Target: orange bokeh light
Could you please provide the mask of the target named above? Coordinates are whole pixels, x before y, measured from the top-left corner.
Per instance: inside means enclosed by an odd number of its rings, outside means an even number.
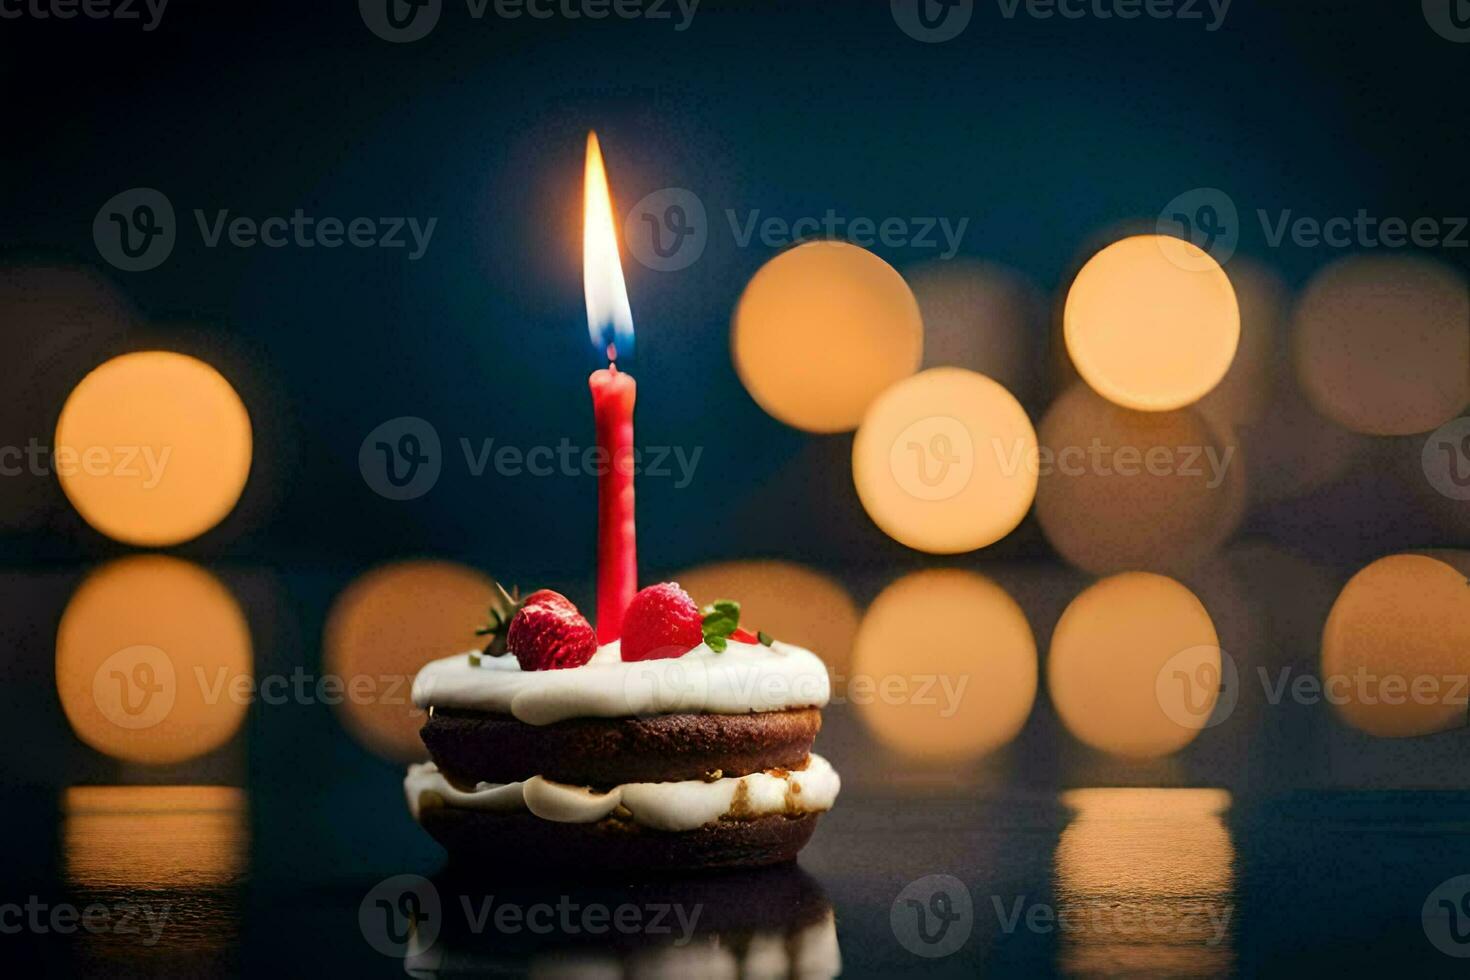
[[[1237,350],[1241,319],[1233,288],[1223,269],[1206,253],[1188,241],[1157,235],[1138,235],[1114,243],[1093,256],[1076,276],[1067,297],[1064,312],[1064,333],[1067,350],[1081,377],[1104,397],[1120,405],[1141,411],[1165,411],[1189,405],[1207,394],[1226,375]]]
[[[166,351],[145,351],[118,356],[96,368],[77,385],[63,407],[56,427],[53,465],[68,499],[90,525],[115,540],[142,546],[168,546],[192,539],[213,527],[233,510],[244,488],[252,459],[251,419],[237,393],[215,369],[193,357]]]
[[[864,419],[852,446],[852,477],[864,510],[887,535],[912,548],[933,553],[958,553],[984,547],[1006,536],[1022,521],[1034,498],[1037,485],[1037,436],[1024,409],[1001,384],[983,375],[958,368],[933,368],[895,384],[876,399]]]
[[[484,646],[484,639],[475,636],[475,629],[484,624],[494,585],[490,576],[453,562],[413,560],[375,568],[351,583],[334,602],[324,630],[324,666],[328,675],[341,678],[346,693],[338,709],[346,729],[373,752],[398,762],[424,759],[426,752],[418,735],[424,716],[409,700],[409,688],[418,670],[430,660]],[[371,696],[353,696],[353,684]]]
[[[876,255],[846,242],[822,241],[800,245],[772,258],[750,280],[736,308],[732,328],[732,353],[738,374],[754,400],[773,417],[797,428],[820,433],[847,431],[858,425],[870,403],[887,387],[917,371],[923,354],[923,330],[919,308],[909,287],[895,270]]]

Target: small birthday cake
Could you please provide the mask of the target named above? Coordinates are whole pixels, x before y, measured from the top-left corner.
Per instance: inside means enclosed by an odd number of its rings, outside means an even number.
[[[651,871],[775,864],[795,858],[839,793],[840,779],[825,759],[810,752],[830,693],[826,667],[811,651],[741,627],[739,603],[722,599],[701,609],[676,583],[662,583],[638,591],[626,609],[619,640],[599,646],[593,628],[568,599],[545,589],[519,600],[500,590],[491,611],[486,649],[431,662],[419,672],[413,687],[413,703],[429,713],[421,734],[432,761],[412,766],[404,782],[408,803],[416,819],[455,859],[507,868],[548,867]]]

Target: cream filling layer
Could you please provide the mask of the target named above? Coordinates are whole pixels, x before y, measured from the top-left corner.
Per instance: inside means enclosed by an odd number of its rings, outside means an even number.
[[[840,790],[840,777],[824,758],[812,753],[804,770],[773,770],[707,781],[698,780],[654,783],[627,783],[604,792],[553,782],[537,776],[524,781],[506,784],[481,783],[471,791],[453,786],[432,762],[411,765],[403,783],[408,804],[417,821],[426,804],[508,813],[526,810],[543,819],[562,823],[595,823],[622,807],[631,821],[651,829],[666,831],[691,831],[724,818],[747,819],[776,814],[798,815],[830,810]]]
[[[702,644],[678,658],[630,662],[622,661],[618,642],[601,646],[588,663],[576,668],[522,672],[514,656],[484,657],[474,666],[465,653],[430,662],[416,675],[411,696],[418,708],[441,707],[509,714],[526,723],[538,726],[577,717],[617,717],[677,713],[739,714],[825,706],[831,694],[827,670],[819,657],[802,647],[777,642],[771,646],[733,642],[720,654]]]

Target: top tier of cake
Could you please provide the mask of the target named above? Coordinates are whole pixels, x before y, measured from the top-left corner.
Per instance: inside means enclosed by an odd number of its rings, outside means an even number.
[[[827,670],[819,658],[804,648],[779,642],[769,646],[732,641],[719,653],[702,644],[677,658],[624,662],[617,641],[600,647],[590,661],[577,668],[524,672],[513,656],[482,657],[477,665],[464,653],[432,662],[420,671],[413,685],[413,703],[420,708],[447,708],[510,715],[527,724],[544,725],[572,718],[613,718],[676,713],[740,714],[825,706],[831,694]]]

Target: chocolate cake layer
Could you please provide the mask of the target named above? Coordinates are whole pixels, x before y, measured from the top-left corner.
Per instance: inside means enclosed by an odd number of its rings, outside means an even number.
[[[574,870],[586,875],[613,872],[655,873],[771,865],[792,860],[812,836],[819,814],[792,817],[777,814],[749,820],[723,820],[691,831],[661,832],[614,819],[588,824],[550,822],[528,813],[505,814],[451,807],[429,807],[420,814],[420,824],[449,852],[452,865],[460,872],[535,874],[549,869]]]
[[[739,715],[681,714],[615,719],[576,719],[535,727],[507,715],[435,708],[420,733],[432,758],[447,778],[460,785],[515,782],[539,775],[555,782],[604,788],[631,782],[664,782],[709,778],[713,773],[729,777],[776,768],[802,768],[821,724],[819,709],[811,708]]]

